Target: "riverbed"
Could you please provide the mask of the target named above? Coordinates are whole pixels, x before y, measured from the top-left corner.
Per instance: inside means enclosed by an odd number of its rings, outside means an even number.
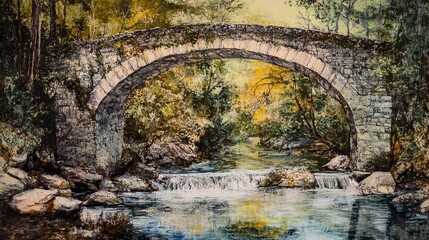
[[[400,205],[393,206],[390,202],[393,197],[389,195],[373,196],[362,196],[356,190],[357,183],[346,173],[321,173],[321,164],[327,159],[291,156],[289,152],[272,152],[260,149],[253,145],[233,147],[230,155],[225,158],[198,164],[184,170],[171,169],[162,173],[163,180],[160,184],[161,191],[150,193],[123,193],[124,205],[118,208],[87,208],[82,214],[98,214],[102,211],[108,215],[119,211],[128,214],[136,230],[136,235],[152,239],[258,239],[262,238],[273,239],[429,239],[429,222],[428,215],[412,212]],[[305,165],[316,172],[317,188],[310,190],[275,188],[258,188],[258,182],[270,171],[276,168]]]

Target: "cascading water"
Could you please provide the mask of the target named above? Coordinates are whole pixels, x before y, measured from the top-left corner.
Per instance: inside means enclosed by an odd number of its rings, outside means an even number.
[[[358,183],[352,178],[350,174],[344,173],[318,173],[314,174],[316,181],[316,187],[322,189],[347,189],[352,190],[356,189]]]
[[[257,189],[259,183],[270,171],[265,170],[263,171],[248,171],[217,173],[219,172],[211,173],[198,173],[176,174],[166,174],[162,175],[164,183],[162,185],[164,190],[177,191],[175,190],[183,191],[216,190],[236,190]],[[345,189],[354,190],[357,184],[351,177],[350,174],[344,173],[318,173],[314,174],[316,182],[316,188],[325,189]]]
[[[262,172],[250,172],[237,172],[215,173],[199,173],[177,174],[167,174],[163,175],[164,182],[164,190],[190,190],[194,191],[201,190],[228,190],[255,189],[258,187],[258,183],[264,178],[267,173],[266,171]]]

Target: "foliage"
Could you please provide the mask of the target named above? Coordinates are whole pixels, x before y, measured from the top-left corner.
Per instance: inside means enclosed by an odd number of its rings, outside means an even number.
[[[300,138],[305,138],[316,139],[324,143],[333,150],[339,153],[348,153],[349,149],[349,138],[346,118],[341,105],[329,97],[327,93],[317,87],[313,81],[302,76],[284,69],[267,64],[255,63],[255,69],[253,73],[253,78],[244,92],[236,102],[235,106],[244,120],[252,118],[252,123],[256,127],[244,127],[253,132],[248,135],[255,135],[261,138],[262,142],[266,142],[271,139],[276,138],[291,140],[296,140]],[[239,122],[243,125],[250,124],[245,122]]]
[[[199,137],[198,130],[200,128],[196,119],[196,115],[191,106],[191,101],[185,98],[183,84],[180,80],[175,79],[174,72],[170,71],[163,74],[153,79],[146,82],[145,87],[138,90],[128,99],[125,114],[127,120],[126,129],[127,137],[146,142],[150,145],[157,140],[179,140],[186,143],[192,144],[197,141]]]
[[[186,144],[197,147],[202,156],[211,156],[217,153],[225,146],[232,143],[231,137],[233,125],[224,121],[223,117],[231,108],[231,86],[224,81],[224,63],[220,60],[210,62],[202,62],[168,71],[146,82],[145,87],[138,90],[128,99],[125,114],[127,121],[125,126],[127,142],[146,142],[148,150],[153,143],[172,143],[177,145]]]

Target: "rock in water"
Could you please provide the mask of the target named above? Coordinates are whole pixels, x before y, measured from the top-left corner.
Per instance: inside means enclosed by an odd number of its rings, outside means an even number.
[[[51,207],[52,200],[55,198],[59,191],[55,190],[33,189],[32,190],[26,191],[14,196],[10,204],[12,208],[13,208],[22,214],[38,214],[45,213],[52,210]]]
[[[365,179],[360,183],[358,188],[361,193],[365,195],[374,194],[390,194],[394,192],[396,187],[396,184],[391,173],[387,172],[375,172]]]
[[[66,189],[70,188],[70,183],[66,180],[60,177],[55,175],[50,175],[44,174],[40,176],[40,180],[42,184],[43,185],[50,188],[57,189]]]
[[[53,202],[53,211],[58,212],[70,212],[74,211],[79,210],[83,202],[72,198],[60,197],[56,197],[54,201]]]
[[[128,175],[130,174],[126,174],[124,175],[113,179],[113,183],[117,190],[117,191],[128,192],[151,192],[157,190],[158,190],[158,188],[148,180],[142,179],[136,176]]]
[[[424,191],[420,191],[418,192],[414,192],[402,194],[392,199],[392,203],[399,204],[405,204],[410,206],[414,206],[419,205],[427,198],[429,197],[429,193],[423,192]]]
[[[295,167],[291,169],[281,169],[275,170],[268,174],[266,178],[259,183],[259,187],[269,187],[276,186],[281,187],[296,188],[300,188],[307,189],[315,187],[315,178],[313,174],[305,167]]]
[[[420,206],[420,209],[422,213],[424,213],[429,212],[429,199],[427,199],[427,200],[423,202]]]
[[[329,169],[330,170],[332,170],[343,171],[349,169],[350,163],[350,159],[345,155],[339,155],[335,157],[322,167]]]
[[[11,176],[4,172],[0,169],[0,198],[8,198],[24,189],[24,184],[19,180],[18,179]]]
[[[99,191],[90,195],[87,200],[87,203],[93,205],[101,205],[110,206],[122,204],[122,199],[121,199],[115,194],[111,192],[105,191]]]

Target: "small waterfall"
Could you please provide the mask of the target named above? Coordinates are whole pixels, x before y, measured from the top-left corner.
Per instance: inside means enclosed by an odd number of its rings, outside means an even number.
[[[178,190],[187,191],[210,190],[235,190],[258,189],[258,183],[271,171],[268,170],[264,171],[229,172],[221,173],[217,172],[211,173],[198,173],[176,174],[163,174],[162,177],[163,180],[161,185],[160,190],[168,190],[173,191]],[[342,189],[355,190],[358,184],[348,173],[315,173],[316,188],[321,189]]]
[[[261,181],[268,172],[252,172],[238,172],[216,173],[200,173],[178,174],[164,174],[162,179],[166,182],[163,185],[165,190],[234,190],[253,189],[257,189],[259,181]]]
[[[353,180],[350,174],[342,173],[318,173],[314,174],[316,180],[317,188],[322,189],[348,189],[352,190],[356,189],[356,188],[358,184],[354,179]]]

